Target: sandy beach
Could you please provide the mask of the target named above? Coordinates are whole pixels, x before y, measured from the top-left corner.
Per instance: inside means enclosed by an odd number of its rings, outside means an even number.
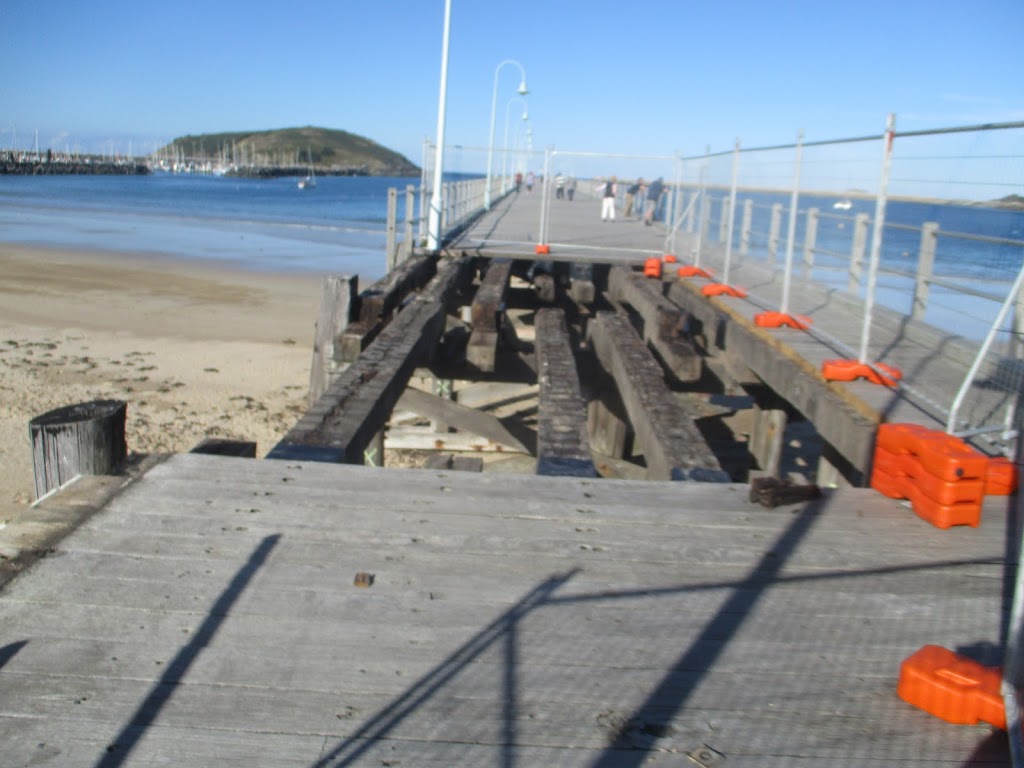
[[[255,440],[261,457],[277,442],[305,408],[314,328],[320,296],[320,277],[254,273],[149,256],[46,249],[0,244],[0,524],[34,499],[29,420],[54,408],[97,399],[116,399],[128,402],[127,439],[129,453],[187,452],[207,435]]]

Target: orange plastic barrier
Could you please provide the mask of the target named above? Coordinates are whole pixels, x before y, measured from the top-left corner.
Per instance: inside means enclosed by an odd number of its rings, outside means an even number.
[[[893,386],[902,378],[902,372],[897,368],[881,363],[875,363],[873,366],[853,360],[835,359],[824,361],[822,365],[822,374],[827,380],[836,381],[853,381],[859,378],[864,378],[872,383]]]
[[[881,424],[877,434],[871,479],[871,487],[891,498],[910,499],[915,514],[943,530],[956,525],[979,526],[983,500],[989,484],[1002,488],[1008,480],[1002,463],[985,456],[968,445],[961,439],[943,432],[911,424]]]
[[[543,255],[550,254],[550,246],[547,244],[538,244],[535,248],[535,253],[539,255]]]
[[[947,722],[958,724],[976,724],[983,721],[997,728],[1006,729],[1006,721],[1004,705],[1000,692],[1001,672],[999,668],[987,667],[940,646],[926,645],[902,662],[897,689],[899,698]]]
[[[1019,477],[1017,467],[1010,459],[1003,457],[997,457],[989,459],[986,477],[986,485],[985,494],[990,495],[1007,496],[1012,494],[1017,490]]]
[[[801,315],[791,315],[775,311],[766,311],[755,315],[754,319],[756,326],[775,328],[786,326],[800,330],[805,330],[810,327],[812,322],[809,317]]]
[[[691,265],[686,265],[678,268],[677,272],[680,278],[697,277],[702,277],[708,279],[713,279],[712,273],[709,271],[699,267]]]
[[[665,254],[662,258],[663,262],[667,264],[672,263],[677,263],[677,257],[672,254]]]
[[[748,294],[741,289],[736,288],[722,283],[714,283],[703,286],[701,291],[704,296],[717,296],[726,295],[741,298],[745,298]]]
[[[648,277],[659,278],[662,276],[662,263],[660,259],[656,257],[650,257],[645,260],[643,271],[644,276]]]

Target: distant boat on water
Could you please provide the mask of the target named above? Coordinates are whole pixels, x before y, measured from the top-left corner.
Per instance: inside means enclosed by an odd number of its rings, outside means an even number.
[[[316,185],[315,175],[311,167],[309,175],[303,179],[298,182],[298,189],[306,189],[315,188]]]
[[[846,211],[852,209],[852,201],[848,199],[837,200],[837,201],[833,203],[833,209],[838,210]]]

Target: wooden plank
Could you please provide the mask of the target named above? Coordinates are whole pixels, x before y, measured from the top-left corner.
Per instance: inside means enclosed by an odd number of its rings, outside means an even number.
[[[447,261],[429,286],[406,306],[359,358],[342,375],[268,454],[267,458],[277,459],[364,463],[364,450],[384,427],[386,420],[416,366],[428,361],[443,329],[448,299],[465,271],[466,260]]]
[[[728,478],[692,420],[671,395],[664,383],[661,369],[628,321],[615,313],[599,312],[590,326],[591,340],[599,361],[614,379],[647,463],[649,478],[661,480],[696,480],[712,482],[727,482]]]
[[[378,281],[359,294],[358,301],[358,317],[345,328],[338,343],[340,360],[345,363],[352,363],[374,339],[388,321],[391,315],[411,291],[418,289],[434,276],[437,266],[437,254],[423,254],[416,258],[404,261]]]
[[[465,406],[455,401],[408,387],[396,403],[396,408],[413,412],[423,417],[442,422],[459,431],[473,434],[514,451],[529,453],[529,449],[524,445],[494,416]]]
[[[669,371],[681,382],[696,382],[702,374],[702,360],[692,342],[685,334],[689,324],[687,313],[664,297],[662,291],[665,284],[660,280],[654,280],[635,273],[624,267],[619,266],[609,269],[609,294],[615,300],[629,304],[642,317],[644,340],[654,349]]]
[[[536,347],[539,393],[538,412],[537,475],[565,475],[581,477],[596,477],[598,473],[593,463],[588,436],[586,404],[582,398],[577,370],[564,314],[560,309],[544,308],[535,313]]]

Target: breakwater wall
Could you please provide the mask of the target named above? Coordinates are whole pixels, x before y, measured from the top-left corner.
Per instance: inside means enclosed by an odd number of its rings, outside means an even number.
[[[36,160],[13,159],[5,156],[0,162],[0,174],[7,175],[146,175],[150,173],[149,167],[143,163],[137,163],[79,160],[81,161],[48,160],[44,159]]]

